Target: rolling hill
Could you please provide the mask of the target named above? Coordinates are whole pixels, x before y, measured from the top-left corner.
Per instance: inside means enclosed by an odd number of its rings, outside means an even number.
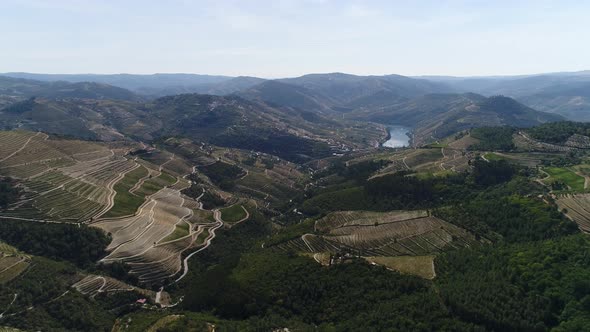
[[[346,115],[358,120],[379,122],[385,124],[395,124],[408,126],[414,128],[414,144],[420,144],[445,137],[459,131],[475,127],[508,125],[519,127],[529,127],[546,122],[562,120],[562,116],[536,111],[519,103],[513,99],[501,96],[487,97],[470,93],[468,94],[430,94],[385,107],[373,109],[358,109]]]
[[[559,114],[571,120],[578,121],[590,121],[590,103],[589,95],[590,81],[590,71],[581,71],[568,73],[569,72],[521,76],[482,77],[472,78],[446,77],[423,77],[429,80],[446,84],[459,91],[468,92],[473,92],[489,96],[500,94],[514,98],[528,106],[542,111]]]
[[[323,94],[344,106],[356,100],[384,92],[387,92],[394,96],[413,97],[430,93],[443,92],[448,92],[452,91],[450,87],[440,83],[434,83],[426,80],[416,79],[398,75],[372,76],[361,76],[339,73],[332,73],[328,74],[310,74],[295,78],[283,79],[282,82],[303,87]]]
[[[291,107],[302,110],[325,112],[330,110],[337,103],[330,98],[319,93],[301,86],[298,86],[271,80],[241,91],[236,94],[250,100],[258,100],[277,105]]]
[[[0,126],[7,129],[18,128],[91,139],[109,140],[134,139],[145,141],[153,141],[163,137],[179,136],[223,146],[240,148],[270,153],[294,161],[306,161],[313,157],[328,156],[338,150],[377,145],[381,131],[378,126],[365,124],[350,124],[334,121],[312,112],[284,107],[273,107],[261,101],[249,101],[236,96],[219,96],[186,94],[160,98],[148,103],[89,99],[63,99],[31,98],[0,109]],[[373,134],[360,134],[369,132]]]
[[[89,82],[93,82],[111,85],[134,91],[140,93],[149,95],[153,94],[161,96],[164,94],[174,94],[192,92],[199,92],[194,89],[206,89],[208,86],[223,82],[231,79],[231,77],[223,76],[200,75],[192,74],[159,74],[145,75],[123,74],[102,75],[96,74],[47,74],[25,73],[4,73],[3,76],[47,82],[63,81],[72,83]]]
[[[72,83],[63,81],[47,82],[0,76],[0,95],[6,96],[10,96],[18,98],[39,97],[55,99],[75,98],[86,99],[107,99],[118,100],[137,101],[141,99],[138,95],[126,89],[106,84],[94,82],[82,82]]]

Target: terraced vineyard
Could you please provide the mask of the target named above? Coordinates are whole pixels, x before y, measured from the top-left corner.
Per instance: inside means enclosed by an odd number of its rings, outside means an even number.
[[[23,198],[0,213],[0,218],[19,219],[42,222],[75,223],[86,223],[103,230],[113,238],[107,249],[109,253],[102,261],[106,263],[117,261],[127,263],[142,283],[160,282],[178,273],[182,267],[181,255],[184,251],[207,245],[214,236],[214,228],[223,225],[219,212],[203,211],[200,203],[180,193],[191,184],[181,176],[171,175],[193,170],[185,161],[166,153],[152,153],[150,162],[127,154],[132,148],[127,144],[108,144],[58,139],[50,139],[46,134],[25,132],[0,132],[0,175],[15,177],[24,189]],[[6,265],[16,260],[6,256]],[[96,280],[87,284],[95,284]]]
[[[114,194],[113,186],[127,173],[138,167],[136,162],[125,157],[126,148],[111,149],[107,145],[73,140],[55,140],[42,133],[12,132],[1,132],[0,136],[2,156],[0,163],[0,175],[13,177],[20,180],[25,193],[23,199],[7,209],[0,215],[7,218],[18,218],[64,222],[86,222],[106,211],[110,207]]]
[[[15,278],[23,272],[30,265],[31,261],[30,256],[23,253],[19,251],[15,248],[11,246],[4,243],[0,242],[0,285],[9,281]]]
[[[571,219],[576,222],[578,226],[582,231],[586,232],[590,232],[590,194],[565,194],[559,196],[556,202],[560,209]]]
[[[110,254],[101,260],[106,263],[117,261],[122,262],[131,267],[130,273],[136,275],[141,283],[146,284],[160,283],[176,275],[183,269],[187,270],[187,259],[182,260],[182,254],[187,251],[207,247],[215,235],[215,230],[223,225],[219,211],[212,211],[202,210],[201,204],[197,201],[183,195],[179,192],[189,185],[186,181],[179,181],[174,186],[161,189],[150,196],[134,215],[125,217],[102,219],[92,225],[99,228],[112,235],[113,239],[107,249]]]
[[[157,292],[133,286],[118,280],[107,276],[95,275],[91,274],[86,276],[71,286],[79,292],[90,297],[94,297],[101,293],[108,293],[129,292],[133,291],[143,295],[150,299],[153,302],[158,302],[165,305],[168,303],[162,303],[161,298],[165,299],[169,299],[169,295],[163,291],[160,295],[160,298],[157,298]]]
[[[530,137],[524,132],[520,132],[513,135],[513,139],[514,143],[518,149],[525,151],[553,152],[565,152],[570,151],[574,149],[573,147],[554,144],[539,141],[534,139]]]
[[[432,144],[422,148],[398,151],[387,155],[379,156],[379,159],[385,159],[390,161],[389,165],[379,171],[375,176],[393,173],[405,170],[434,174],[447,174],[453,172],[462,172],[469,169],[469,161],[475,159],[475,153],[467,148],[479,140],[467,135],[457,139],[450,137],[441,142]],[[375,155],[369,155],[370,158],[375,158]]]
[[[301,237],[278,245],[279,249],[312,252],[330,252],[335,253],[346,251],[363,256],[420,256],[443,252],[449,249],[472,246],[478,243],[474,236],[468,232],[460,228],[435,217],[430,216],[426,211],[399,211],[386,213],[354,211],[345,211],[330,213],[329,215],[315,222],[316,234],[305,234]]]

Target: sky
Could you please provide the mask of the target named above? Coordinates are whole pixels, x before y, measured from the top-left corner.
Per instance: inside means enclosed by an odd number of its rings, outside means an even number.
[[[590,44],[586,41],[590,28],[590,1],[501,1],[474,1],[320,0],[165,0],[0,0],[0,72],[71,73],[190,73],[238,76],[243,75],[273,78],[297,76],[309,73],[343,72],[355,74],[443,75],[466,76],[526,74],[590,69]]]

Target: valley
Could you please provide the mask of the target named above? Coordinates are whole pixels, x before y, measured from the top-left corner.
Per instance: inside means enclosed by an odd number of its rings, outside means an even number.
[[[410,145],[410,138],[408,134],[411,130],[402,126],[392,126],[387,129],[388,131],[389,137],[382,145],[382,146],[391,148],[406,147]]]
[[[233,81],[231,89],[218,80],[206,91],[234,91],[223,96],[191,93],[159,97],[121,98],[100,94],[122,92],[103,85],[82,84],[85,94],[57,95],[49,92],[56,84],[25,79],[5,80],[3,93],[8,104],[0,109],[0,187],[0,324],[26,330],[64,329],[136,331],[194,325],[198,329],[269,330],[283,327],[306,330],[319,326],[341,330],[375,329],[426,330],[546,330],[583,324],[584,310],[565,316],[568,309],[585,301],[581,276],[588,272],[584,262],[589,227],[590,132],[586,123],[566,122],[561,117],[535,110],[507,97],[456,93],[439,84],[402,77],[365,77],[330,74],[264,82],[254,79]],[[551,273],[559,269],[562,276],[541,281],[532,272]],[[72,304],[94,314],[87,316],[67,315]],[[569,252],[568,259],[556,259],[563,252]],[[510,299],[492,308],[499,298]],[[549,256],[553,263],[539,261]],[[558,301],[548,308],[546,301]]]

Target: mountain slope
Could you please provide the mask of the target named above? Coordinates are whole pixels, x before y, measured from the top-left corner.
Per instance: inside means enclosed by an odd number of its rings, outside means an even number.
[[[112,85],[135,91],[140,91],[143,89],[150,89],[154,90],[175,87],[179,88],[184,87],[190,87],[215,84],[231,79],[231,77],[223,76],[202,75],[192,74],[157,74],[145,75],[123,74],[102,75],[98,74],[47,74],[25,73],[5,73],[4,76],[49,82],[58,81],[64,81],[73,83],[86,82],[93,82]]]
[[[502,96],[486,97],[475,94],[433,94],[416,98],[385,107],[374,109],[357,109],[346,116],[359,120],[372,121],[387,124],[399,124],[414,128],[414,144],[421,144],[436,139],[442,138],[459,131],[475,127],[507,125],[521,127],[528,127],[546,122],[562,120],[563,118],[558,115],[536,111],[510,98]]]
[[[295,78],[283,79],[281,81],[289,84],[301,86],[320,93],[329,97],[343,105],[354,102],[360,98],[368,97],[384,91],[395,97],[413,97],[429,93],[442,92],[448,92],[452,90],[444,84],[438,83],[396,75],[378,76],[360,76],[338,73],[330,74],[311,74]]]
[[[428,77],[430,80],[446,84],[459,91],[468,92],[474,92],[489,96],[500,94],[511,97],[529,106],[539,110],[562,115],[572,120],[583,121],[590,121],[590,71],[568,73],[557,73],[525,76],[507,77],[490,77],[468,78],[446,77]]]
[[[206,142],[222,146],[239,148],[270,153],[291,161],[304,162],[314,158],[330,156],[333,152],[360,147],[374,146],[381,137],[382,130],[378,125],[364,124],[352,124],[331,120],[317,113],[285,107],[276,108],[261,101],[249,101],[236,96],[225,97],[208,95],[187,94],[160,98],[148,103],[129,102],[108,100],[74,99],[57,100],[41,98],[31,98],[0,109],[0,127],[9,129],[16,128],[101,140],[118,140],[130,138],[145,141],[155,141],[163,137],[177,136],[189,138],[195,141]]]
[[[277,105],[285,106],[308,111],[327,111],[336,103],[328,97],[316,92],[303,87],[284,83],[277,81],[266,81],[262,83],[236,94],[249,100],[258,100]]]
[[[56,99],[72,98],[91,99],[108,99],[134,101],[142,99],[131,91],[122,88],[100,83],[92,82],[85,82],[71,83],[62,81],[52,82],[46,82],[8,77],[0,76],[0,95],[18,97],[40,97]]]

